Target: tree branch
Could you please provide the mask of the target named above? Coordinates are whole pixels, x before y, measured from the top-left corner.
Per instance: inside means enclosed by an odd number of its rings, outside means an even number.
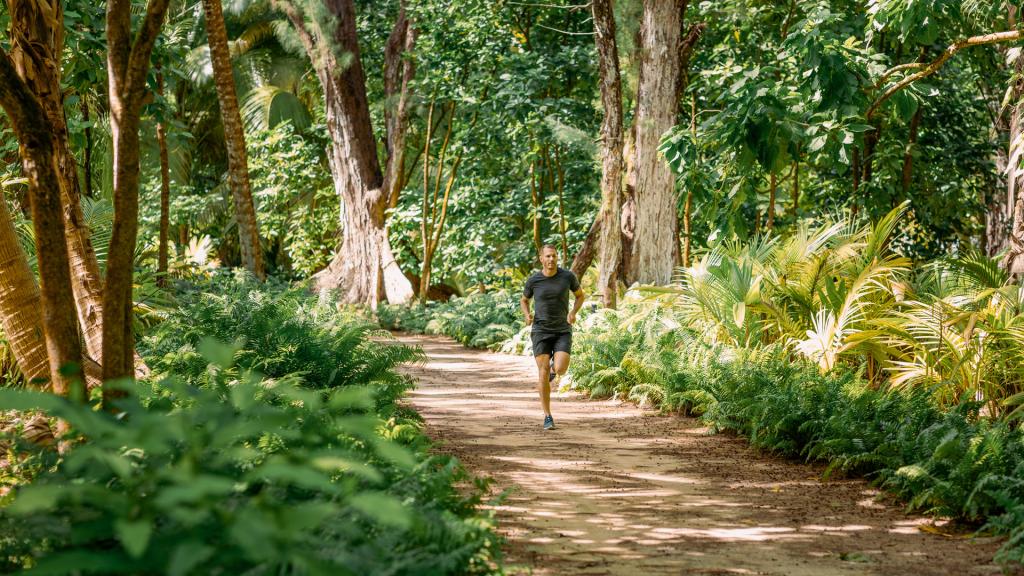
[[[939,57],[928,64],[921,70],[904,78],[886,90],[869,108],[865,116],[869,120],[881,105],[897,92],[914,82],[933,74],[950,58],[960,50],[970,47],[1017,40],[1023,38],[1020,30],[1007,31],[971,37],[950,45]],[[883,79],[899,70],[894,69],[883,74]],[[914,63],[914,66],[908,65],[901,65],[903,70],[915,67],[920,63]]]
[[[148,64],[156,41],[159,35],[169,4],[169,0],[149,0],[145,18],[132,43],[125,72],[124,85],[132,98],[139,98],[143,92],[148,74]]]

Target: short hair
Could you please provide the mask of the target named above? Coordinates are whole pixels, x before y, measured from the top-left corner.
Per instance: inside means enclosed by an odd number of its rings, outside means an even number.
[[[540,252],[542,252],[545,250],[549,249],[553,250],[557,253],[558,249],[555,245],[551,244],[544,244],[541,248]]]

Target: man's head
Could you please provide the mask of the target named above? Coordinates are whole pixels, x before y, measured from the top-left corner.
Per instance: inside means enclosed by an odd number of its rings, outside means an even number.
[[[553,271],[557,268],[558,258],[558,253],[555,246],[549,244],[542,246],[540,253],[540,261],[543,268],[547,271]]]

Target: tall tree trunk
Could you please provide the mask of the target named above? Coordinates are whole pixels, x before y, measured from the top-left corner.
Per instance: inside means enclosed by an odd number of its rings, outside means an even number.
[[[420,288],[420,299],[425,302],[429,294],[433,260],[442,240],[451,196],[464,154],[464,149],[459,151],[451,164],[438,205],[439,195],[445,167],[444,163],[452,133],[456,104],[453,100],[448,108],[448,125],[445,136],[437,161],[437,167],[432,198],[428,199],[430,162],[429,151],[429,132],[424,152],[424,195],[422,232],[424,237],[424,247],[421,265]],[[476,125],[479,108],[474,111],[468,127],[471,131]],[[428,117],[428,127],[432,116],[433,102]],[[486,92],[481,96],[481,100],[486,97]]]
[[[103,380],[127,377],[133,374],[132,293],[135,248],[137,239],[140,148],[139,132],[141,109],[144,102],[150,57],[170,0],[150,0],[139,29],[133,37],[131,27],[131,0],[108,0],[106,17],[108,53],[107,59],[110,113],[114,157],[113,180],[114,216],[103,297]],[[112,397],[104,389],[105,402]]]
[[[561,239],[564,262],[568,261],[569,257],[568,253],[567,226],[565,214],[564,195],[564,169],[560,161],[560,157],[557,146],[554,148],[554,167],[557,173],[557,187],[556,187],[558,203],[558,209],[559,227]]]
[[[20,371],[28,382],[48,380],[50,375],[49,362],[46,345],[43,335],[43,322],[39,290],[20,243],[4,199],[0,198],[0,325]]]
[[[903,159],[901,178],[902,192],[905,199],[908,195],[912,183],[913,165],[913,150],[917,141],[918,130],[921,119],[923,109],[920,105],[910,121],[908,140]]]
[[[1018,52],[1013,67],[1012,84],[1009,102],[1011,106],[1009,116],[1009,145],[1006,160],[1006,173],[1007,185],[1004,209],[1010,213],[1000,219],[998,215],[993,218],[997,223],[1001,220],[1010,223],[1008,236],[1005,245],[1008,249],[1002,265],[1017,278],[1024,276],[1024,76],[1024,57]],[[1011,26],[1017,26],[1017,9],[1010,6],[1008,19]]]
[[[865,135],[864,153],[862,160],[862,176],[861,183],[871,182],[873,175],[873,163],[877,144],[880,138],[881,128],[880,123],[876,123],[873,130],[869,130]]]
[[[1006,173],[1007,177],[1007,207],[1012,207],[1011,227],[1007,245],[1007,251],[1003,264],[1010,273],[1018,277],[1024,274],[1024,164],[1024,103],[1024,80],[1017,79],[1011,95],[1012,108],[1010,114],[1010,134]],[[1024,58],[1018,57],[1018,69],[1020,69],[1020,63]]]
[[[580,248],[574,257],[571,264],[570,269],[578,278],[582,277],[592,263],[599,249],[599,245],[602,236],[601,231],[603,212],[599,211],[591,225]]]
[[[322,17],[307,19],[298,5],[290,0],[277,0],[273,3],[282,10],[292,23],[313,65],[324,92],[327,126],[331,139],[329,163],[336,191],[341,199],[342,209],[343,240],[337,254],[326,268],[313,277],[316,289],[339,289],[341,302],[376,306],[381,299],[381,289],[390,303],[407,302],[413,295],[411,284],[398,266],[391,249],[385,224],[385,215],[389,194],[384,188],[384,180],[377,155],[367,100],[365,81],[356,32],[354,0],[323,0],[326,15],[330,16],[330,31],[321,27]],[[340,53],[351,57],[347,66],[337,60]]]
[[[645,0],[640,33],[640,68],[635,125],[635,158],[633,166],[633,235],[630,252],[624,254],[627,283],[638,282],[664,285],[670,282],[673,269],[679,258],[677,204],[674,177],[668,164],[658,153],[661,136],[676,123],[680,66],[680,43],[681,27],[687,4],[686,0]]]
[[[800,194],[799,151],[793,163],[792,170],[793,185],[791,192],[791,201],[792,213],[796,218],[799,206]]]
[[[224,132],[228,163],[228,180],[234,203],[243,266],[261,280],[265,277],[264,265],[253,198],[249,178],[244,131],[239,109],[222,9],[221,0],[203,0],[210,54]]]
[[[39,272],[43,326],[53,391],[58,394],[76,396],[83,401],[85,397],[85,386],[81,371],[83,360],[74,299],[72,295],[70,271],[62,212],[61,184],[53,138],[54,131],[40,103],[22,78],[34,75],[29,59],[21,59],[19,71],[6,52],[0,50],[0,104],[6,113],[17,136],[22,165],[28,184]],[[27,22],[44,26],[50,24]]]
[[[622,251],[620,224],[621,212],[623,165],[623,120],[621,80],[614,14],[611,0],[593,0],[591,5],[598,59],[602,106],[604,114],[601,130],[602,173],[601,182],[602,205],[594,225],[600,230],[598,290],[602,293],[602,304],[607,308],[617,308],[618,274]]]
[[[774,225],[777,184],[777,175],[772,171],[769,176],[769,200],[767,210],[766,230],[770,233],[773,229]]]
[[[688,190],[685,198],[684,209],[684,218],[683,222],[684,230],[684,240],[682,266],[689,267],[691,262],[692,240],[692,216],[693,194],[692,190]]]
[[[406,130],[408,123],[408,108],[410,100],[410,83],[415,74],[415,63],[412,57],[417,34],[406,15],[404,0],[400,4],[399,13],[394,27],[386,45],[384,74],[385,102],[384,114],[385,118],[387,159],[384,175],[384,188],[389,195],[388,208],[397,207],[400,193],[406,184],[404,176]]]
[[[49,6],[42,4],[36,0],[17,0],[11,3],[12,28],[14,32],[11,56],[27,86],[35,96],[53,129],[52,138],[61,181],[65,234],[71,270],[72,285],[80,327],[85,337],[86,350],[89,357],[97,362],[102,362],[102,296],[103,286],[95,253],[81,207],[78,167],[70,148],[61,84],[60,56],[63,50],[63,16],[62,3],[58,1]],[[87,182],[91,182],[90,165],[86,163]]]
[[[157,282],[161,286],[166,286],[168,270],[169,203],[170,189],[169,162],[164,122],[158,122],[156,126],[157,139],[159,150],[161,182],[160,207],[160,221],[159,226]],[[158,95],[163,98],[164,90],[164,78],[159,66],[156,73]]]

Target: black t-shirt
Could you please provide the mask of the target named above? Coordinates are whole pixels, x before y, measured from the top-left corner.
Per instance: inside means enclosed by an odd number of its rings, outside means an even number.
[[[532,331],[536,333],[558,334],[571,332],[571,327],[567,320],[568,310],[569,292],[575,292],[580,289],[579,281],[573,272],[558,267],[555,274],[549,277],[544,275],[543,271],[538,271],[528,278],[524,286],[523,295],[527,298],[534,298],[534,319]]]

